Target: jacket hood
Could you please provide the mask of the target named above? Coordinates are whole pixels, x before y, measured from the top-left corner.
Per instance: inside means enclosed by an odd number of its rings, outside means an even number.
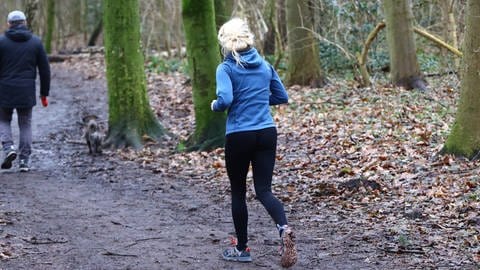
[[[11,40],[17,42],[22,42],[27,41],[31,39],[32,35],[31,31],[24,25],[16,25],[18,26],[13,26],[8,29],[5,33],[6,37],[7,37]]]
[[[245,51],[239,52],[242,66],[246,68],[252,67],[256,67],[262,64],[264,60],[259,54],[257,50],[255,48],[251,48]],[[227,60],[235,62],[235,59],[234,59],[232,54],[231,53],[227,55]]]

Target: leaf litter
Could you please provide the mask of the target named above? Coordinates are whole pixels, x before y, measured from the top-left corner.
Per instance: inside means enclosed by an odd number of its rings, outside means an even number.
[[[330,234],[310,236],[321,243],[319,257],[329,249],[329,245],[343,245],[343,251],[335,251],[329,254],[335,256],[335,252],[352,252],[365,253],[364,261],[373,263],[377,260],[399,261],[412,267],[438,267],[462,269],[474,269],[480,265],[480,185],[479,162],[448,155],[439,155],[454,119],[460,89],[457,76],[450,75],[430,80],[429,90],[425,92],[406,90],[379,81],[369,88],[359,88],[355,82],[332,80],[328,86],[318,89],[296,86],[289,87],[290,104],[271,108],[279,133],[273,188],[275,193],[284,202],[292,223],[299,230],[309,231],[321,227]],[[114,151],[124,159],[137,162],[146,169],[165,177],[189,180],[211,192],[212,201],[228,200],[229,190],[222,148],[206,152],[179,152],[176,147],[193,133],[195,125],[191,88],[188,78],[180,73],[163,74],[147,73],[148,90],[151,106],[162,124],[171,133],[160,143],[149,143],[140,152],[127,149]],[[87,79],[105,76],[102,57],[74,57],[66,63],[70,68],[81,70]],[[1,259],[8,257],[9,251],[0,247]],[[249,200],[255,199],[253,190],[249,188]],[[324,235],[332,235],[330,240]]]

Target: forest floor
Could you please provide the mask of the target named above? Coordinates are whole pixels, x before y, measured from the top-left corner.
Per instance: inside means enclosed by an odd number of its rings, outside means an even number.
[[[170,75],[148,74],[150,102],[161,122],[172,134],[160,144],[150,143],[141,151],[108,149],[102,156],[90,156],[82,138],[81,115],[97,114],[105,127],[107,120],[107,101],[102,56],[91,55],[52,65],[52,88],[48,108],[34,107],[34,147],[30,173],[20,173],[17,168],[0,172],[0,269],[280,269],[278,250],[280,244],[274,224],[249,189],[249,243],[254,261],[245,265],[221,260],[221,251],[229,245],[229,237],[233,232],[229,203],[228,184],[224,166],[222,149],[206,152],[180,153],[174,150],[194,129],[190,87],[183,76],[175,73]],[[428,92],[407,91],[385,85],[365,89],[346,82],[333,82],[323,89],[289,88],[291,104],[273,109],[279,132],[279,145],[274,184],[275,193],[284,201],[289,221],[297,235],[299,262],[291,269],[478,269],[480,260],[479,232],[480,188],[479,163],[437,154],[453,120],[458,88],[455,78],[438,79]]]

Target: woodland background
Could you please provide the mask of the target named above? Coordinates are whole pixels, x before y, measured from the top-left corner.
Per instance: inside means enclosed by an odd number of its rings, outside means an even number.
[[[353,0],[324,0],[322,1],[311,1],[311,5],[316,9],[314,30],[320,47],[320,54],[324,71],[332,75],[340,74],[351,80],[355,75],[355,67],[356,54],[360,53],[366,38],[376,25],[384,19],[380,0],[357,1]],[[181,59],[175,56],[184,53],[184,36],[181,15],[181,1],[171,0],[140,0],[142,41],[146,54],[150,56],[150,67],[165,72],[179,69],[182,65]],[[99,26],[102,18],[102,0],[66,0],[55,2],[55,29],[53,33],[53,52],[66,53],[85,48]],[[441,1],[451,3],[455,18],[459,46],[463,40],[465,7],[465,0],[414,0],[412,8],[416,25],[441,38],[446,35]],[[259,50],[268,57],[275,57],[268,53],[268,44],[263,43],[267,37],[267,0],[254,1],[239,0],[234,2],[233,16],[247,17],[255,33]],[[428,74],[446,70],[452,71],[452,60],[456,57],[449,54],[442,54],[441,49],[418,35],[416,40],[419,60],[422,71]],[[7,14],[11,10],[29,5],[36,7],[35,21],[31,27],[36,34],[45,38],[47,14],[47,0],[9,0],[0,2],[0,13]],[[380,70],[388,68],[388,51],[384,33],[380,33],[377,39],[373,42],[369,57],[369,65],[378,77],[385,73]],[[99,34],[90,45],[103,46],[102,38]],[[275,0],[280,18],[285,15],[284,7]],[[280,62],[279,69],[283,68]]]
[[[460,90],[459,58],[422,37],[415,35],[419,65],[428,82],[427,91],[409,90],[393,86],[389,81],[389,61],[385,31],[381,31],[370,47],[368,65],[373,84],[369,87],[360,87],[356,57],[368,35],[384,18],[381,1],[325,0],[311,2],[317,10],[314,30],[323,69],[328,83],[321,88],[292,85],[287,89],[291,99],[289,106],[272,109],[280,131],[274,190],[287,205],[288,211],[299,213],[293,223],[300,228],[324,226],[331,234],[344,234],[342,245],[369,245],[375,255],[366,259],[374,264],[376,256],[393,256],[393,260],[414,269],[478,269],[480,258],[480,219],[478,215],[480,208],[479,162],[447,155],[439,155],[454,119]],[[228,190],[222,149],[194,152],[178,152],[178,147],[194,130],[192,94],[187,72],[181,14],[181,1],[141,0],[141,28],[150,103],[162,123],[173,135],[162,148],[149,143],[140,151],[126,149],[111,153],[137,162],[143,167],[165,177],[198,181],[198,185],[219,191],[213,196],[227,199]],[[52,54],[79,54],[64,63],[84,73],[85,79],[103,77],[105,69],[102,55],[95,52],[102,46],[102,35],[95,39],[95,47],[86,48],[102,17],[101,1],[83,0],[56,1],[55,29]],[[466,1],[412,0],[414,24],[447,41],[442,5],[447,2],[453,5],[458,48],[462,48]],[[234,15],[247,17],[257,37],[257,47],[277,68],[283,77],[285,71],[285,54],[269,52],[267,40],[266,6],[270,1],[256,1],[235,0]],[[32,2],[39,2],[33,31],[44,37],[46,20],[46,1],[1,1],[0,14]],[[276,7],[280,17],[284,10],[281,5]],[[329,250],[329,246],[321,246],[321,250]]]

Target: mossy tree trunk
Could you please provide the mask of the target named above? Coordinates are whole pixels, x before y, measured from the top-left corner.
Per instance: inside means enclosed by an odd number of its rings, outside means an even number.
[[[109,125],[106,143],[110,146],[117,147],[129,147],[140,148],[142,144],[142,138],[146,137],[158,139],[164,134],[164,130],[156,118],[150,106],[147,94],[146,80],[144,70],[144,59],[140,44],[140,24],[138,0],[104,0],[104,36],[109,106]]]
[[[234,5],[233,0],[214,0],[214,8],[215,18],[216,30],[218,31],[222,25],[230,19],[233,11]],[[219,51],[220,57],[222,57],[222,53],[220,48],[219,46]]]
[[[286,8],[288,40],[288,71],[286,81],[288,85],[298,84],[301,85],[308,85],[314,87],[321,87],[324,83],[324,79],[321,68],[318,41],[314,38],[313,29],[313,12],[308,5],[309,0],[286,0]]]
[[[223,146],[225,133],[225,114],[213,113],[210,108],[210,102],[216,98],[216,68],[220,61],[219,48],[216,36],[216,30],[213,0],[182,0],[182,16],[186,40],[187,55],[192,83],[193,98],[195,115],[195,130],[186,143],[187,150],[205,150],[212,149],[216,147]]]
[[[47,0],[47,26],[45,38],[45,49],[47,53],[51,53],[52,49],[52,45],[53,33],[55,26],[55,0]]]
[[[411,89],[415,88],[423,90],[426,88],[426,82],[421,74],[417,58],[413,27],[413,14],[411,8],[411,0],[384,0],[383,5],[386,19],[387,41],[389,49],[390,63],[390,78],[395,85],[402,86],[407,89]]]
[[[233,11],[234,4],[233,0],[214,0],[214,6],[215,18],[216,28],[219,29],[224,23],[230,19]]]
[[[458,155],[473,159],[478,159],[480,147],[480,124],[479,120],[480,116],[480,81],[480,52],[478,48],[480,47],[480,35],[477,34],[480,32],[480,1],[476,0],[470,0],[467,2],[466,29],[463,48],[464,54],[462,66],[461,92],[455,120],[453,127],[445,143],[442,153]]]

